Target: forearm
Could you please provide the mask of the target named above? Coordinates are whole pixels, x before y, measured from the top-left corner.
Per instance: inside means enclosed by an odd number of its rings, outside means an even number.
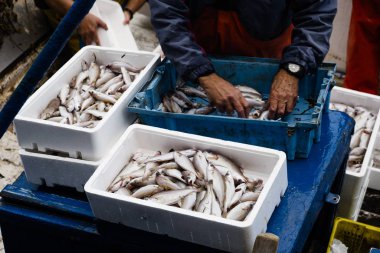
[[[314,70],[323,60],[329,49],[329,40],[332,30],[332,25],[336,12],[336,0],[326,0],[322,1],[318,0],[294,0],[292,3],[292,7],[294,12],[293,19],[294,29],[292,37],[292,44],[284,50],[282,62],[293,62],[303,66],[309,72]]]
[[[60,15],[64,16],[71,7],[73,3],[73,0],[48,0],[44,2],[48,5],[52,10],[56,12]]]
[[[129,0],[126,6],[125,7],[129,9],[134,13],[140,9],[146,1],[144,0]]]

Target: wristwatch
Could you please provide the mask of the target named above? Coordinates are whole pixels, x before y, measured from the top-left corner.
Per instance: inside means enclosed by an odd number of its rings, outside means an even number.
[[[305,75],[306,74],[305,71],[304,67],[295,63],[285,63],[280,66],[280,67],[286,71],[291,75],[297,77],[299,79],[303,78]]]

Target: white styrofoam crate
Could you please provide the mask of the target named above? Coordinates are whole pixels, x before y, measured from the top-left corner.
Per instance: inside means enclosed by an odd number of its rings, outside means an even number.
[[[24,167],[25,172],[28,182],[40,185],[45,185],[50,187],[57,186],[64,186],[74,188],[80,192],[84,192],[84,186],[87,181],[101,163],[101,160],[97,161],[87,161],[66,157],[62,157],[32,152],[22,149],[19,150],[20,157]]]
[[[285,153],[275,150],[189,134],[141,125],[133,125],[125,133],[109,155],[91,177],[84,187],[93,212],[95,216],[100,219],[159,234],[164,234],[171,237],[223,250],[234,252],[251,252],[255,239],[258,234],[266,231],[267,224],[275,208],[280,202],[280,196],[283,196],[288,184],[287,176],[286,157]],[[265,186],[257,202],[245,221],[235,221],[179,208],[159,204],[127,196],[106,192],[107,188],[135,152],[139,149],[160,150],[166,152],[173,148],[177,150],[191,148],[213,151],[225,155],[238,162],[244,168],[247,176],[259,177],[263,178]]]
[[[104,30],[103,28],[99,28],[97,32],[99,37],[100,44],[101,46],[117,48],[136,51],[138,48],[134,38],[130,30],[129,25],[125,25],[124,22],[125,17],[122,9],[119,3],[114,1],[106,0],[97,0],[90,11],[90,13],[98,17],[107,24],[108,30]]]
[[[377,116],[377,118],[367,149],[360,172],[354,172],[346,170],[346,174],[344,180],[342,189],[340,202],[338,208],[338,213],[340,217],[348,218],[353,216],[357,210],[358,204],[360,208],[362,200],[364,199],[359,197],[362,195],[363,187],[366,187],[366,181],[369,175],[369,168],[376,139],[376,136],[380,126],[380,97],[378,96],[357,91],[339,87],[334,87],[331,92],[330,103],[342,103],[351,106],[364,106]]]
[[[378,167],[372,166],[370,172],[369,186],[368,187],[375,190],[379,190],[380,192],[380,167]],[[379,132],[376,139],[375,144],[374,150],[379,150],[380,152],[380,132]]]
[[[124,132],[127,127],[135,120],[136,116],[127,112],[126,107],[136,93],[151,77],[159,60],[159,55],[148,52],[134,51],[127,51],[119,49],[108,48],[92,46],[88,46],[83,48],[78,52],[58,71],[28,99],[14,120],[17,137],[19,144],[22,148],[47,153],[51,150],[66,153],[72,158],[82,158],[89,161],[96,161],[101,159]],[[69,83],[72,77],[78,74],[81,70],[81,61],[85,60],[90,63],[93,59],[94,53],[99,64],[107,64],[113,61],[125,61],[131,63],[137,67],[141,67],[146,66],[127,91],[126,90],[123,94],[97,126],[89,129],[71,125],[57,123],[45,120],[39,119],[39,115],[49,102],[58,95],[61,88],[64,83]]]

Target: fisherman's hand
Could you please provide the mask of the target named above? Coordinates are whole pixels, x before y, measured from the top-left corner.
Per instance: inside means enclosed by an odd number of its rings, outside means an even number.
[[[268,114],[269,119],[273,119],[282,117],[286,113],[291,113],[295,106],[297,101],[298,91],[298,85],[299,79],[289,74],[284,70],[281,69],[274,78],[271,89],[269,101],[269,116]]]
[[[98,44],[99,46],[99,38],[97,32],[98,27],[100,27],[106,30],[108,30],[106,23],[105,23],[99,18],[92,14],[87,14],[80,24],[78,30],[78,32],[81,37],[87,46],[95,42],[97,46]]]
[[[209,98],[211,103],[216,106],[219,111],[226,112],[231,115],[235,109],[240,117],[245,118],[248,117],[250,109],[248,104],[246,100],[242,95],[240,91],[227,81],[223,79],[214,73],[207,76],[200,77],[199,80],[200,85],[204,88]]]
[[[131,15],[129,11],[124,10],[124,18],[125,16],[123,24],[127,25],[127,23],[128,25],[131,19]]]

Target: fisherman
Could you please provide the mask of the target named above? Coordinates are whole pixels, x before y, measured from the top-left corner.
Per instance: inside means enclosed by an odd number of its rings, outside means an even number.
[[[205,89],[211,102],[222,112],[232,113],[235,109],[240,117],[247,117],[249,113],[249,105],[238,89],[234,88],[229,82],[218,76],[205,53],[228,55],[239,55],[281,59],[280,68],[273,80],[269,101],[269,118],[276,118],[292,111],[296,103],[298,92],[298,84],[305,74],[313,72],[322,61],[329,49],[329,40],[332,30],[332,25],[336,12],[337,4],[336,0],[255,0],[182,0],[149,0],[153,24],[165,55],[173,62],[180,75],[186,80],[197,82]]]
[[[94,15],[89,13],[85,17],[80,24],[77,31],[80,39],[75,34],[69,42],[69,48],[75,51],[79,50],[80,46],[80,40],[86,45],[90,45],[94,43],[99,45],[99,40],[97,32],[97,29],[100,28],[107,30],[108,28],[106,23],[102,20]],[[48,18],[51,25],[55,28],[58,24],[60,20],[66,13],[70,8],[74,1],[72,0],[34,0],[37,7],[43,9]],[[120,0],[116,2],[119,2],[123,8],[124,14],[125,15],[124,24],[128,24],[131,19],[133,18],[133,14],[142,7],[146,0]]]

